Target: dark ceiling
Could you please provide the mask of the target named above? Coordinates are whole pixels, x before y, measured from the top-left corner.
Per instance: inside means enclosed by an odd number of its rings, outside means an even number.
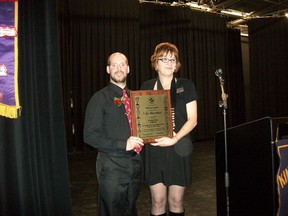
[[[285,14],[285,12],[288,12],[288,0],[150,0],[150,1],[154,2],[158,2],[174,3],[172,2],[183,3],[195,2],[200,5],[204,4],[209,6],[214,7],[219,10],[227,9],[231,9],[239,11],[248,13],[253,12],[253,16],[281,16]]]
[[[210,1],[205,0],[202,0],[198,1],[194,1],[199,3],[214,4],[214,6],[218,9],[231,9],[239,11],[248,13],[253,12],[252,15],[255,16],[259,16],[263,17],[270,16],[281,16],[285,14],[288,10],[288,0],[208,0]]]
[[[242,13],[250,13],[248,17],[238,17],[231,15],[231,25],[235,27],[236,26],[241,27],[239,28],[247,32],[247,27],[245,27],[246,21],[252,18],[277,17],[281,17],[285,16],[288,12],[288,0],[147,0],[145,1],[157,3],[174,4],[185,4],[189,5],[189,3],[196,3],[199,5],[203,5],[207,6],[212,9],[211,12],[216,13],[221,13],[221,10],[234,10],[238,11]],[[144,1],[146,0],[141,0]]]

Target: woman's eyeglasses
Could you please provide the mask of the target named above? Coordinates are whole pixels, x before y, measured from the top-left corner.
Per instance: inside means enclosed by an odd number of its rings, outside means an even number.
[[[165,58],[159,58],[158,60],[162,61],[164,63],[168,63],[169,62],[173,64],[176,64],[177,63],[176,59],[171,58],[173,59]]]

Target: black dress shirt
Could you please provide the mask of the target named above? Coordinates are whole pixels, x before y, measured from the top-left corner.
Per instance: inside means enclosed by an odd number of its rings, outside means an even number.
[[[112,153],[122,152],[125,153],[127,140],[130,136],[130,130],[128,121],[125,112],[125,108],[123,103],[117,104],[114,99],[120,99],[122,96],[122,89],[114,84],[110,83],[108,86],[95,93],[91,98],[87,106],[85,115],[84,136],[84,142],[96,148],[101,152]]]

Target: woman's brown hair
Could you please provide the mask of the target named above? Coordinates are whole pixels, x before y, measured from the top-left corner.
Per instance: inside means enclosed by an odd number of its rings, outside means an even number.
[[[176,60],[176,67],[175,72],[179,71],[181,65],[180,61],[178,48],[173,44],[168,42],[165,42],[158,44],[155,48],[153,55],[151,57],[151,66],[155,71],[156,63],[161,57],[166,56],[169,54],[174,55],[174,56]]]

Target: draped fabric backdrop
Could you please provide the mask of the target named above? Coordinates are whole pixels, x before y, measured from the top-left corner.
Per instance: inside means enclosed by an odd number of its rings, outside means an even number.
[[[47,1],[29,0],[19,1],[19,91],[22,108],[22,115],[16,120],[0,117],[0,215],[3,216],[49,216],[60,215],[71,216],[71,200],[70,196],[64,121],[59,54],[56,8],[56,2],[51,0]]]
[[[245,122],[245,111],[242,69],[240,34],[239,30],[231,30],[226,27],[227,19],[218,15],[194,11],[187,7],[175,7],[150,3],[140,3],[136,0],[116,0],[98,1],[86,0],[85,4],[76,0],[60,0],[58,4],[59,29],[63,80],[63,88],[68,147],[68,151],[80,151],[89,147],[83,143],[82,133],[85,108],[92,94],[108,84],[108,76],[106,72],[106,60],[109,54],[116,51],[122,52],[128,56],[131,70],[128,82],[129,89],[137,90],[143,82],[157,75],[151,68],[150,59],[156,45],[161,42],[168,41],[178,45],[182,66],[179,72],[178,76],[190,79],[195,83],[199,95],[198,106],[198,126],[193,134],[195,139],[213,138],[216,131],[223,128],[223,120],[222,109],[218,105],[221,95],[219,80],[214,73],[217,68],[222,68],[224,72],[223,77],[226,81],[225,85],[230,98],[234,99],[232,104],[229,100],[228,122],[230,126]],[[244,112],[232,111],[233,107],[239,109]]]
[[[249,22],[249,33],[250,55],[251,92],[251,112],[254,119],[264,116],[278,117],[283,116],[288,116],[288,86],[287,88],[288,78],[287,74],[288,70],[288,46],[287,42],[288,28],[288,22],[287,18],[273,18],[269,19],[257,19]]]
[[[129,75],[129,87],[133,88],[138,87],[140,83],[139,74],[140,69],[139,64],[139,26],[138,22],[139,16],[138,2],[129,0],[101,1],[86,0],[84,5],[83,1],[58,0],[60,39],[63,80],[64,101],[68,146],[69,151],[78,151],[83,149],[83,137],[82,133],[85,108],[89,100],[93,93],[107,85],[109,80],[106,72],[107,58],[112,52],[119,51],[127,55],[129,61],[131,73]]]

